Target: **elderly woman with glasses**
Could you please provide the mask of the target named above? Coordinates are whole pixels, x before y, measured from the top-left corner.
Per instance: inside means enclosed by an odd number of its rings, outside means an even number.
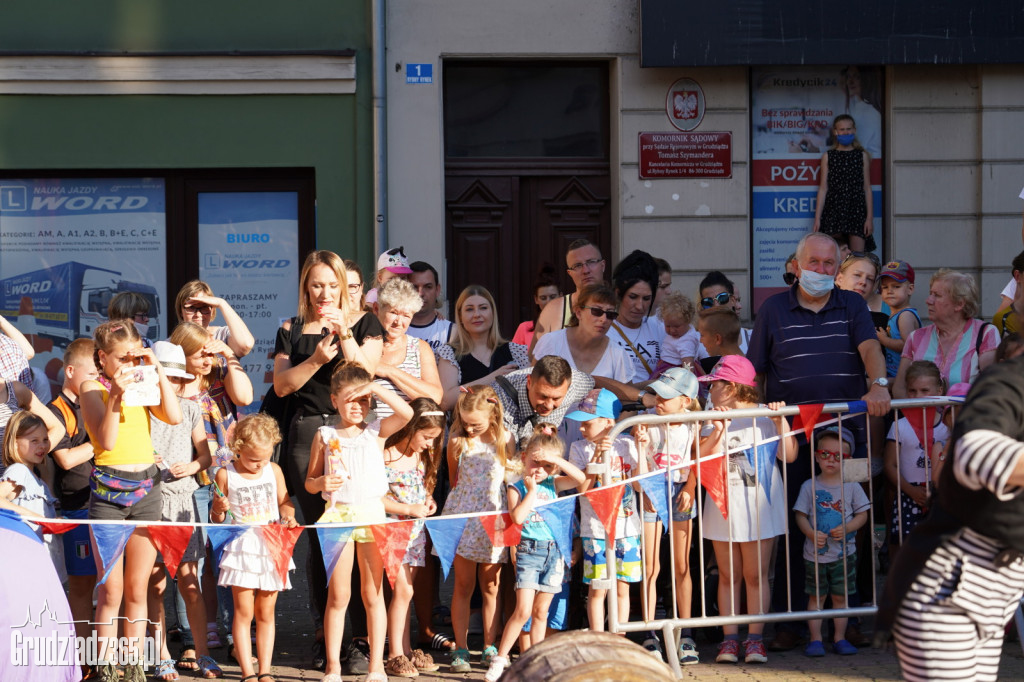
[[[736,293],[735,284],[720,271],[710,271],[702,280],[699,285],[699,298],[700,308],[704,310],[720,306],[727,306],[738,314],[742,308],[740,295]],[[740,328],[739,345],[742,353],[746,353],[752,330],[745,328]]]
[[[191,323],[199,325],[208,331],[214,339],[225,342],[238,359],[252,351],[255,341],[253,336],[241,318],[223,298],[215,297],[209,285],[201,280],[195,279],[185,284],[178,293],[175,300],[175,311],[179,323]],[[225,322],[225,326],[211,326],[219,310]]]
[[[547,355],[553,355],[564,358],[572,368],[594,376],[605,377],[624,383],[631,383],[633,369],[629,357],[624,350],[612,342],[607,333],[618,316],[615,293],[606,284],[593,284],[585,287],[577,294],[570,321],[565,328],[547,334],[540,339],[534,349],[534,358],[538,359]]]

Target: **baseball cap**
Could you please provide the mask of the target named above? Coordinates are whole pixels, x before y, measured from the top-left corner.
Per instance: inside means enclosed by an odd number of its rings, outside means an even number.
[[[848,429],[837,425],[833,425],[822,429],[818,431],[816,437],[819,438],[830,435],[839,438],[848,445],[851,453],[855,450],[855,440],[852,432]]]
[[[698,380],[694,374],[685,368],[681,367],[673,367],[668,369],[655,381],[647,387],[663,399],[669,400],[684,395],[692,399],[697,396],[699,388]]]
[[[186,359],[182,346],[165,341],[158,341],[153,344],[153,350],[157,360],[162,365],[167,376],[190,380],[194,379],[194,376],[186,371]]]
[[[879,276],[879,279],[887,277],[891,278],[899,282],[909,282],[913,284],[915,281],[915,272],[912,266],[908,262],[900,260],[895,260],[885,264]]]
[[[578,405],[576,410],[568,414],[566,418],[582,422],[598,418],[617,419],[621,412],[622,406],[618,398],[610,391],[606,389],[592,389]]]
[[[386,269],[395,274],[409,274],[413,272],[409,265],[408,260],[404,253],[404,246],[400,246],[395,248],[387,250],[380,255],[377,262],[377,270]]]
[[[727,355],[722,357],[707,375],[700,377],[697,381],[708,383],[718,380],[740,383],[752,387],[756,386],[756,372],[751,362],[741,355]]]

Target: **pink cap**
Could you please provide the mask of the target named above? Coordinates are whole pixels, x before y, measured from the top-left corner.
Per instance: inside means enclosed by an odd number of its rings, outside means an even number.
[[[726,355],[721,358],[708,375],[701,376],[698,380],[707,383],[718,380],[733,382],[756,387],[756,372],[751,362],[742,355]]]

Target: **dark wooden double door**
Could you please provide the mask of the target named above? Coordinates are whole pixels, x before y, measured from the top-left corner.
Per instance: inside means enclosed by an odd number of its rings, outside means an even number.
[[[485,285],[495,298],[502,334],[510,339],[519,323],[535,316],[531,287],[543,262],[553,264],[562,292],[573,291],[573,285],[566,271],[565,256],[568,245],[576,239],[585,238],[598,245],[606,259],[610,257],[611,212],[609,168],[606,164],[580,165],[570,168],[498,168],[492,169],[447,167],[446,176],[446,225],[447,295],[452,307],[463,289],[470,284]]]

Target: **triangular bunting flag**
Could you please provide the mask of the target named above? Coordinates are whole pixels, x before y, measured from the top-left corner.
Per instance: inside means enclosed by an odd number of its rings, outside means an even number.
[[[210,526],[205,527],[206,533],[212,549],[215,563],[219,568],[224,547],[232,540],[251,529],[252,526],[227,524],[228,525]]]
[[[38,525],[46,533],[57,535],[65,533],[76,528],[82,524],[72,521],[48,520],[42,520],[32,519],[32,522]]]
[[[505,547],[514,547],[518,545],[521,539],[522,525],[512,523],[511,516],[506,512],[498,514],[491,514],[479,517],[482,526],[496,548]]]
[[[301,526],[290,528],[285,525],[277,523],[271,523],[257,528],[262,534],[263,538],[274,561],[278,575],[282,583],[286,583],[289,566],[295,545],[304,530]]]
[[[749,448],[744,451],[748,461],[755,470],[759,481],[764,490],[767,501],[771,502],[770,498],[773,475],[776,469],[775,461],[779,444],[778,440],[767,442],[756,445],[756,456],[754,447]]]
[[[408,549],[409,541],[416,518],[401,522],[375,525],[370,527],[375,539],[390,585],[393,589]]]
[[[91,529],[103,567],[103,574],[99,584],[105,583],[114,565],[123,552],[129,538],[136,528],[136,524],[130,523],[125,523],[114,525],[102,524],[92,525]]]
[[[926,407],[924,408],[908,408],[903,410],[903,415],[907,420],[919,442],[925,449],[926,453],[930,454],[934,446],[934,428],[936,413],[936,407]]]
[[[442,567],[444,577],[446,581],[454,560],[457,548],[468,520],[467,518],[455,518],[449,519],[440,517],[426,520],[425,524]]]
[[[605,528],[607,543],[613,543],[615,539],[616,521],[622,501],[624,484],[621,484],[589,490],[585,494],[586,499],[590,502],[595,514]]]
[[[320,546],[329,585],[338,561],[354,529],[350,528],[325,528],[315,527]]]
[[[650,499],[656,510],[658,516],[662,521],[664,532],[667,532],[671,522],[670,502],[668,498],[668,489],[666,477],[663,474],[658,476],[651,476],[640,479],[640,484],[647,498]]]
[[[572,544],[572,520],[575,509],[575,497],[569,497],[534,508],[548,525],[567,566],[571,566]]]
[[[162,554],[165,565],[172,579],[176,577],[178,567],[194,531],[194,526],[159,526],[155,525],[147,527],[155,548]]]
[[[725,469],[726,465],[726,455],[719,453],[707,456],[701,456],[698,460],[698,481],[707,490],[709,498],[713,501],[720,511],[724,519],[728,519],[728,499],[726,490],[727,482]]]
[[[799,405],[799,414],[794,420],[792,429],[797,430],[803,429],[808,442],[810,442],[814,428],[818,421],[824,406],[823,404],[810,404],[808,405]]]
[[[28,524],[26,520],[17,513],[12,510],[4,509],[0,508],[0,529],[10,531],[24,536],[42,544],[42,541]]]

